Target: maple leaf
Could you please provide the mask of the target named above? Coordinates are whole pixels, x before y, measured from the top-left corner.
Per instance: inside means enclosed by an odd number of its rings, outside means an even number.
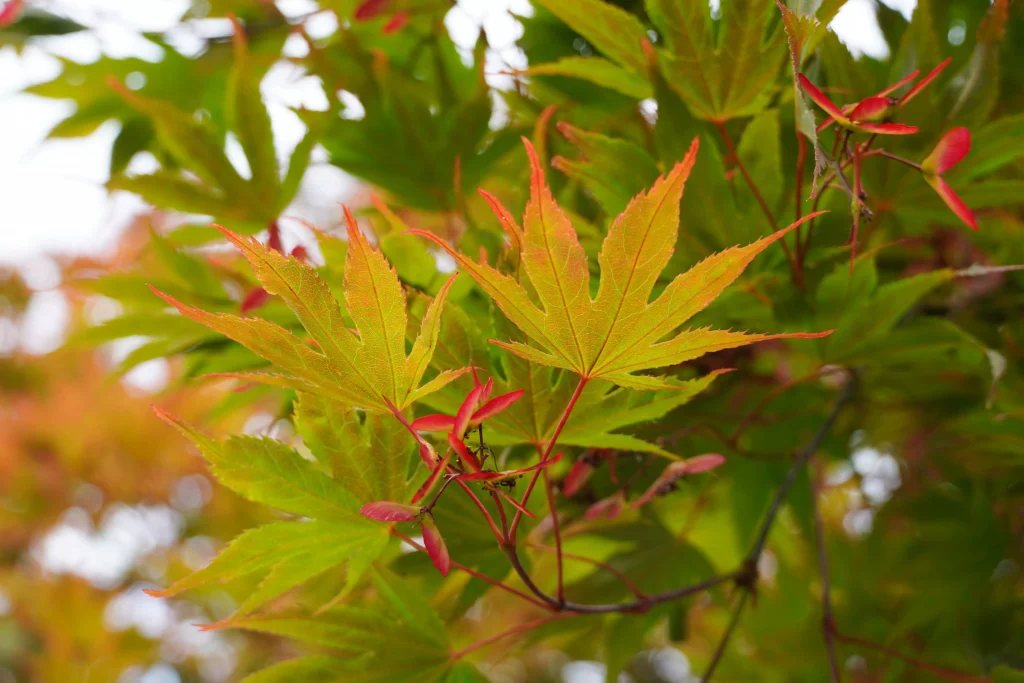
[[[283,662],[244,679],[245,683],[279,683],[300,681],[304,683],[337,683],[357,681],[365,683],[484,683],[488,680],[473,665],[453,657],[453,649],[445,623],[429,603],[430,594],[406,579],[401,578],[386,570],[374,568],[370,574],[376,599],[371,606],[355,605],[340,605],[325,611],[315,619],[303,614],[285,614],[268,617],[251,617],[238,623],[245,629],[302,641],[319,650],[326,648],[342,656],[311,655]]]
[[[359,515],[359,501],[343,483],[330,477],[290,448],[272,439],[248,437],[233,437],[224,442],[218,442],[178,419],[158,409],[158,415],[195,443],[209,463],[213,474],[223,484],[246,498],[310,520],[279,522],[248,530],[229,544],[210,565],[178,581],[165,590],[146,591],[156,597],[170,597],[194,588],[254,576],[261,581],[240,606],[235,616],[206,628],[219,628],[234,625],[234,619],[251,612],[271,600],[340,565],[347,565],[346,589],[352,588],[387,544],[387,534]]]
[[[957,217],[974,230],[979,229],[973,213],[945,180],[942,176],[945,172],[957,165],[970,151],[971,143],[970,131],[966,128],[961,127],[952,130],[945,134],[933,151],[921,164],[922,173],[925,179],[935,190]]]
[[[666,80],[684,101],[694,116],[716,122],[757,114],[767,105],[774,90],[775,80],[786,53],[782,31],[778,25],[767,31],[773,13],[770,3],[759,0],[737,0],[723,5],[720,21],[713,20],[707,4],[688,0],[647,0],[648,13],[668,49],[659,52],[661,68]]]
[[[648,302],[659,275],[671,256],[678,232],[679,209],[684,183],[695,161],[699,141],[695,139],[687,156],[645,193],[638,194],[610,227],[599,256],[601,275],[597,296],[591,299],[589,263],[569,219],[555,201],[547,185],[539,159],[530,142],[524,139],[531,164],[531,196],[518,242],[522,244],[522,265],[541,306],[536,304],[524,286],[484,262],[475,262],[432,233],[412,230],[443,247],[497,304],[508,319],[541,348],[524,343],[490,340],[494,344],[534,363],[571,370],[586,380],[603,379],[628,388],[644,390],[667,389],[677,386],[663,379],[634,373],[683,363],[710,352],[742,346],[767,339],[820,337],[830,332],[760,335],[705,328],[684,331],[666,341],[661,341],[716,298],[758,254],[815,213],[774,234],[745,247],[735,247],[709,257],[671,282],[654,302]]]
[[[395,272],[380,252],[372,248],[347,209],[348,240],[345,269],[345,297],[347,309],[356,327],[355,333],[346,326],[341,307],[317,272],[297,258],[290,258],[256,241],[221,228],[221,232],[243,253],[268,293],[280,296],[300,320],[319,350],[312,348],[286,330],[267,321],[207,312],[180,302],[157,290],[153,290],[185,315],[237,341],[273,363],[284,375],[247,375],[243,378],[310,392],[317,388],[349,405],[381,412],[389,411],[385,399],[402,409],[458,377],[462,370],[444,371],[426,384],[420,385],[437,341],[443,302],[455,278],[449,278],[426,311],[418,335],[407,357],[405,343],[407,320],[405,294]]]

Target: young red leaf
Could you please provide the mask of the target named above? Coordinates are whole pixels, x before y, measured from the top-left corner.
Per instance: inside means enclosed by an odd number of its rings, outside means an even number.
[[[242,302],[239,309],[241,313],[247,313],[263,306],[270,300],[271,296],[264,288],[259,287],[252,290],[245,298]]]
[[[921,164],[922,171],[926,173],[941,175],[956,165],[969,153],[971,145],[971,134],[967,128],[961,127],[951,130],[945,134],[929,156]]]
[[[931,154],[921,164],[922,173],[925,179],[935,190],[957,217],[974,230],[978,229],[973,213],[942,177],[943,173],[958,164],[970,151],[971,137],[968,129],[961,127],[952,130],[945,134]]]
[[[861,121],[865,118],[868,122],[876,117],[884,118],[887,109],[891,109],[892,103],[887,97],[874,97],[868,98],[852,108],[848,108],[849,114],[845,113],[822,92],[814,86],[804,74],[798,74],[798,79],[801,86],[811,99],[829,114],[837,122],[845,128],[859,132],[868,132],[876,134],[897,135],[906,135],[918,132],[916,127],[903,124],[887,123],[877,124]],[[827,120],[818,127],[819,132],[831,122]],[[857,110],[862,119],[858,119],[854,114]]]
[[[360,510],[360,514],[371,519],[384,522],[395,522],[414,521],[418,519],[421,513],[420,508],[416,506],[387,501],[380,501],[364,504]]]
[[[455,423],[455,418],[451,416],[440,414],[432,414],[414,420],[411,424],[412,429],[419,432],[428,432],[451,431]]]
[[[977,223],[973,213],[970,209],[941,176],[925,174],[925,179],[935,190],[957,217],[974,230],[978,229]]]
[[[453,432],[448,433],[448,441],[451,447],[459,457],[463,463],[467,466],[474,472],[480,472],[482,468],[480,462],[476,457],[467,447],[461,438],[460,438]]]
[[[920,71],[916,70],[896,83],[891,85],[876,93],[874,97],[881,98],[885,98],[891,93],[900,88],[918,76]],[[817,128],[817,132],[820,132],[832,124],[835,120],[828,116]],[[849,115],[859,105],[856,104],[844,106],[842,110],[845,115]]]
[[[484,404],[481,408],[474,413],[470,421],[471,424],[478,424],[506,409],[525,394],[524,390],[519,390],[498,396]]]
[[[622,491],[617,491],[616,493],[591,505],[584,513],[584,519],[588,520],[605,519],[613,519],[619,516],[625,510],[626,502]]]
[[[393,0],[365,0],[357,6],[353,14],[353,18],[357,21],[365,21],[370,20],[382,15],[388,11]]]
[[[893,103],[888,97],[869,97],[857,104],[849,113],[849,117],[852,121],[859,122],[868,122],[881,121],[889,117],[893,112]]]
[[[644,390],[670,388],[664,382],[634,372],[675,365],[715,350],[733,348],[772,338],[821,336],[803,334],[755,335],[703,329],[684,331],[665,341],[661,341],[714,300],[758,254],[814,214],[747,247],[731,249],[710,257],[674,280],[649,304],[658,277],[669,261],[677,238],[680,200],[685,182],[696,158],[698,143],[695,139],[687,156],[649,190],[636,196],[611,226],[599,255],[601,279],[596,298],[590,296],[590,270],[587,257],[568,218],[555,201],[546,182],[540,160],[529,141],[524,139],[531,165],[531,197],[525,213],[523,265],[541,306],[536,305],[525,287],[484,262],[473,261],[430,232],[414,231],[442,246],[497,304],[507,318],[542,348],[523,343],[491,340],[495,344],[533,363],[568,369],[587,379],[602,378],[626,387]]]
[[[686,467],[686,474],[692,474],[702,473],[718,467],[725,462],[724,456],[717,454],[706,454],[690,458],[683,462]]]
[[[680,462],[673,463],[667,467],[645,492],[645,493],[632,504],[631,508],[635,509],[641,507],[657,496],[664,495],[675,490],[678,481],[688,474],[695,474],[705,472],[720,466],[725,461],[724,457],[718,454],[705,454]]]
[[[409,12],[405,11],[398,11],[385,24],[382,31],[385,35],[390,35],[397,32],[407,24],[410,18]]]
[[[0,12],[0,27],[8,26],[16,21],[20,15],[24,5],[24,0],[9,0]]]
[[[905,124],[895,123],[874,124],[870,123],[858,123],[854,124],[855,128],[862,132],[887,135],[909,135],[916,134],[919,130],[917,127]]]
[[[439,532],[432,516],[428,514],[422,518],[421,522],[424,546],[428,555],[436,568],[444,576],[448,576],[450,569],[450,558],[449,553],[443,538]]]
[[[572,466],[562,483],[562,492],[564,496],[571,497],[580,491],[593,472],[595,468],[588,458],[584,456],[577,459]]]
[[[953,58],[949,57],[932,70],[930,73],[917,83],[904,95],[900,99],[897,106],[902,106],[911,100],[925,87],[941,73],[951,62]]]
[[[827,112],[835,120],[843,124],[849,124],[849,119],[840,109],[837,105],[833,102],[821,91],[809,81],[804,74],[800,73],[797,77],[802,88],[805,92],[816,104]]]
[[[920,74],[920,70],[915,70],[899,81],[891,85],[876,93],[875,97],[884,97],[895,91],[915,79]]]
[[[454,419],[451,433],[460,439],[469,427],[472,416],[479,409],[482,398],[485,391],[489,391],[490,379],[488,385],[477,385],[471,390],[461,405]]]
[[[442,475],[447,471],[452,451],[448,450],[445,455],[433,469],[428,477],[419,488],[414,495],[411,501],[414,504],[420,502],[433,488]]]

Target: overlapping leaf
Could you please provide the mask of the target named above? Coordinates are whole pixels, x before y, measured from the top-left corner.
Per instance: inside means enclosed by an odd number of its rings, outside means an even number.
[[[152,591],[153,596],[169,597],[194,588],[238,580],[247,577],[258,579],[258,586],[239,606],[238,615],[250,613],[267,602],[333,568],[347,566],[347,585],[354,585],[387,543],[386,529],[368,522],[357,513],[361,502],[340,482],[329,476],[291,449],[275,440],[236,436],[224,442],[217,442],[177,419],[161,412],[162,417],[195,442],[211,465],[211,470],[221,483],[246,498],[310,520],[278,522],[247,531],[233,541],[209,566],[182,579],[163,591]]]
[[[281,327],[264,320],[210,313],[161,295],[183,314],[231,338],[270,361],[281,374],[251,376],[247,378],[309,392],[318,391],[352,406],[389,413],[382,396],[402,409],[459,376],[457,371],[442,373],[421,387],[439,332],[441,307],[453,279],[442,288],[424,316],[419,335],[407,357],[405,347],[407,319],[405,294],[393,269],[379,252],[372,247],[349,215],[345,278],[345,295],[348,311],[356,326],[355,333],[346,326],[339,304],[324,281],[308,265],[266,247],[252,238],[244,238],[225,230],[224,235],[243,252],[266,291],[282,298],[300,319],[319,351]]]
[[[722,3],[720,26],[714,26],[707,4],[686,0],[646,0],[648,13],[667,45],[667,50],[660,53],[660,61],[667,80],[682,98],[696,117],[718,122],[755,114],[766,106],[785,55],[783,31],[778,25],[764,38],[774,9],[771,3],[760,0],[736,0]]]
[[[524,395],[505,410],[489,418],[486,423],[486,441],[493,445],[543,444],[549,440],[565,405],[574,390],[575,380],[571,375],[511,354],[499,354],[492,367],[484,335],[473,319],[450,302],[445,311],[445,322],[432,363],[439,371],[457,368],[470,361],[480,368],[492,368],[490,375],[495,395],[523,389]],[[720,373],[716,372],[694,380],[669,382],[669,388],[645,392],[624,391],[612,382],[598,381],[590,382],[579,398],[576,409],[559,437],[559,443],[582,447],[613,448],[631,451],[653,453],[674,459],[676,455],[629,432],[647,423],[658,420],[686,403],[712,383]],[[464,379],[425,398],[423,402],[443,414],[454,415],[462,400],[468,380]],[[525,341],[523,334],[495,310],[493,324],[498,336]]]
[[[637,196],[610,227],[599,257],[601,277],[596,297],[591,299],[589,263],[569,219],[553,199],[534,149],[526,142],[532,165],[531,195],[519,241],[523,246],[522,265],[541,306],[536,305],[525,287],[483,262],[475,262],[432,234],[420,232],[450,253],[459,264],[498,305],[507,318],[537,346],[516,342],[493,341],[499,346],[531,362],[570,370],[587,379],[604,379],[626,387],[646,390],[671,388],[664,380],[635,373],[675,365],[708,353],[774,338],[821,336],[817,334],[758,335],[711,329],[686,330],[666,341],[661,341],[711,302],[741,273],[753,258],[798,224],[744,247],[737,247],[712,256],[678,277],[653,301],[649,303],[657,278],[671,256],[678,232],[679,207],[683,186],[698,153],[696,140],[686,158],[647,192]]]
[[[114,175],[108,185],[112,189],[129,191],[138,194],[156,207],[213,216],[222,221],[230,220],[247,232],[255,232],[277,217],[294,197],[320,132],[319,127],[307,116],[308,131],[294,151],[283,180],[280,174],[269,115],[260,90],[260,83],[268,65],[265,58],[257,59],[250,52],[244,28],[236,22],[233,35],[233,55],[222,108],[227,128],[235,133],[246,158],[251,177],[245,179],[229,160],[223,145],[223,131],[169,101],[169,96],[157,97],[132,91],[111,77],[111,83],[124,101],[143,117],[139,130],[126,125],[119,139],[123,152],[115,144],[113,170],[120,172],[134,154],[147,144],[154,131],[175,162],[196,176],[198,181],[168,169],[142,175]],[[146,136],[136,142],[129,135]]]
[[[292,660],[245,678],[245,683],[274,683],[286,681],[302,681],[308,683],[336,683],[355,681],[367,683],[482,683],[487,680],[469,664],[453,659],[443,623],[422,594],[391,573],[373,571],[373,583],[378,599],[373,607],[337,607],[326,611],[316,620],[302,617],[241,620],[239,625],[250,630],[284,636],[338,652],[337,656],[314,656]]]

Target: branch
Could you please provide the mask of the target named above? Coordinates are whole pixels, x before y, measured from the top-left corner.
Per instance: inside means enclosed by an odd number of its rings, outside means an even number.
[[[798,476],[829,432],[839,414],[852,398],[856,385],[856,375],[846,385],[828,417],[811,440],[792,464],[772,501],[754,544],[741,569],[736,574],[736,582],[743,590],[742,596],[736,608],[729,626],[719,644],[702,682],[707,683],[717,666],[734,631],[747,596],[755,591],[757,576],[757,566],[764,549],[768,536],[781,508]]]
[[[812,455],[816,451],[831,429],[840,412],[852,398],[857,383],[855,376],[846,385],[831,412],[812,439],[798,456],[791,466],[771,503],[756,540],[746,562],[756,565],[762,553],[769,533],[780,510],[783,503],[801,471],[805,468]]]
[[[558,611],[582,614],[633,613],[641,613],[658,604],[675,600],[707,590],[723,583],[740,579],[744,572],[740,570],[717,576],[695,584],[671,591],[651,595],[629,602],[617,604],[599,604],[591,605],[557,600],[544,592],[537,586],[523,566],[515,546],[508,546],[504,549],[514,570],[530,591],[549,606]]]
[[[832,623],[829,628],[833,637],[842,642],[881,652],[896,658],[920,670],[927,671],[947,680],[963,683],[991,683],[991,679],[986,676],[977,676],[948,670],[911,657],[889,647],[863,639],[841,634]]]
[[[726,630],[721,638],[706,672],[702,679],[702,683],[708,683],[722,658],[728,643],[737,626],[747,599],[750,594],[748,590],[743,590],[733,610],[733,612]]]
[[[545,491],[552,521],[552,525],[555,544],[557,567],[557,588],[556,597],[559,603],[564,604],[563,555],[561,534],[557,508],[549,473],[547,472],[547,468],[543,468],[542,473],[544,481]]]
[[[823,526],[818,498],[820,486],[820,476],[816,473],[813,480],[812,489],[812,507],[819,568],[822,584],[822,594],[823,614],[822,621],[823,633],[829,660],[831,683],[841,683],[841,676],[835,649],[835,645],[833,636],[834,618],[832,611],[830,585],[830,581]]]

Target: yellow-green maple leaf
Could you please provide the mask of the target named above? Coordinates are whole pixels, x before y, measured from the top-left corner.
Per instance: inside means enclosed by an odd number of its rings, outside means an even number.
[[[318,348],[313,348],[284,328],[264,320],[209,312],[182,303],[165,294],[156,292],[185,315],[225,335],[270,361],[281,374],[245,374],[244,378],[312,393],[321,393],[355,407],[389,413],[384,397],[402,409],[453,380],[464,371],[446,371],[420,386],[437,341],[443,303],[454,277],[441,288],[424,315],[419,333],[407,357],[405,343],[407,322],[406,297],[396,273],[380,252],[372,247],[346,210],[348,222],[348,245],[345,268],[345,299],[356,333],[346,326],[339,303],[315,270],[301,261],[272,250],[252,238],[221,229],[230,242],[239,248],[251,265],[258,280],[269,293],[280,296],[294,312]]]
[[[742,346],[767,339],[818,337],[826,333],[751,334],[706,328],[683,331],[666,341],[662,341],[719,295],[758,254],[801,223],[801,221],[745,247],[735,247],[709,257],[670,283],[655,301],[649,301],[658,277],[671,257],[678,233],[680,199],[699,147],[695,138],[686,157],[647,191],[636,196],[610,227],[599,256],[601,278],[596,297],[591,299],[589,263],[568,217],[553,199],[538,158],[530,143],[524,139],[532,166],[531,193],[522,229],[513,224],[509,226],[522,248],[522,264],[540,306],[520,283],[485,263],[473,261],[433,234],[415,231],[442,246],[497,304],[506,316],[536,345],[492,340],[497,345],[528,360],[545,365],[569,369],[585,379],[604,379],[632,389],[670,389],[664,380],[634,373],[678,364],[710,352]]]

